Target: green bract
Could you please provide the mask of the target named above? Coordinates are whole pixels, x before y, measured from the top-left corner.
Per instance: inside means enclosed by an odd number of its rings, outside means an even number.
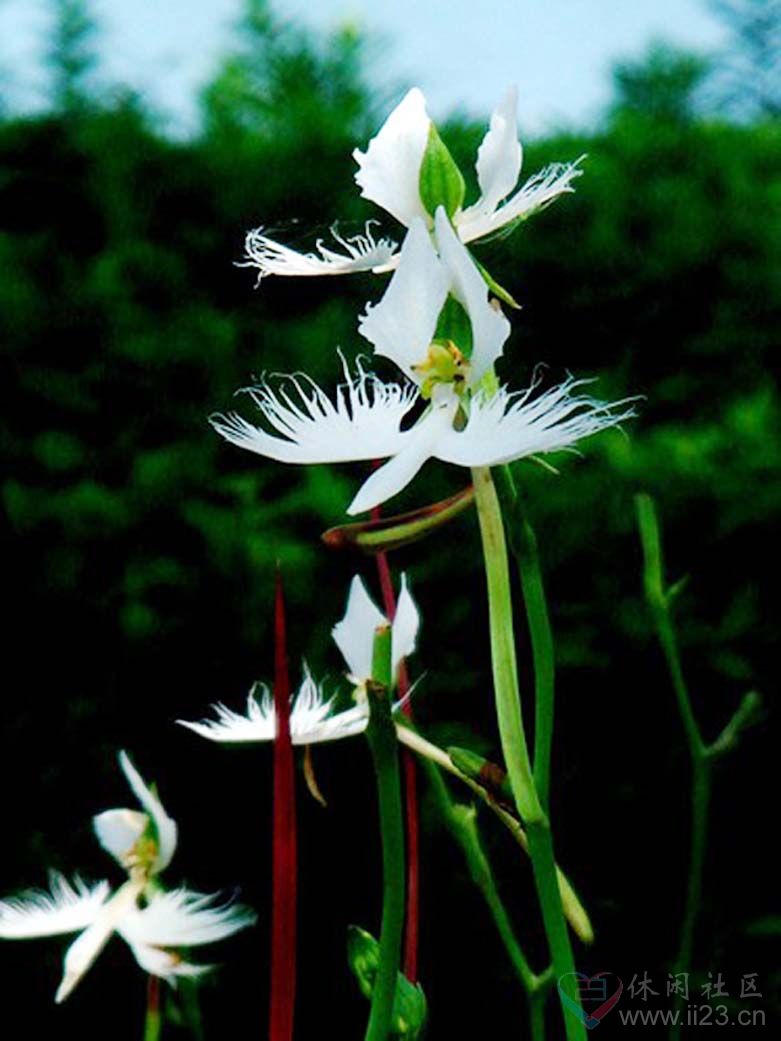
[[[462,206],[465,195],[465,183],[462,175],[450,152],[442,140],[435,126],[431,124],[426,148],[421,164],[419,186],[421,200],[427,212],[433,217],[438,207],[443,206],[449,218],[453,218],[456,213]]]
[[[414,1041],[422,1037],[427,1015],[427,1001],[420,985],[412,983],[399,971],[397,981],[392,1026],[393,1036],[406,1041]],[[371,934],[357,926],[349,926],[348,931],[348,962],[365,997],[371,998],[379,960],[379,944]]]

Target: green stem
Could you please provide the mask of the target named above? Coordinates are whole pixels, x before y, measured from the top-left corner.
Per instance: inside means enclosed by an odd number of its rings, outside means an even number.
[[[540,978],[534,972],[516,937],[508,914],[497,888],[493,872],[481,844],[477,827],[474,808],[457,802],[452,799],[438,767],[428,759],[423,759],[422,763],[435,797],[438,809],[449,831],[463,852],[471,878],[484,899],[513,968],[523,988],[530,994],[538,988]]]
[[[160,1002],[160,978],[150,974],[147,983],[147,1001],[144,1034],[144,1041],[159,1041],[162,1029],[162,1020]]]
[[[673,970],[674,974],[690,973],[697,920],[699,915],[707,845],[714,751],[705,744],[699,727],[683,672],[678,644],[670,610],[670,594],[665,585],[663,557],[659,527],[653,500],[647,494],[636,495],[636,506],[644,559],[644,585],[646,600],[667,665],[686,739],[692,769],[691,804],[691,836],[686,901],[677,953]],[[677,1039],[682,1034],[679,1022],[671,1028],[670,1038]],[[676,999],[676,1009],[680,1010],[684,998],[679,994]]]
[[[517,561],[529,630],[534,670],[535,696],[534,763],[534,780],[541,802],[547,811],[549,804],[551,761],[555,700],[555,656],[552,630],[545,592],[537,539],[509,465],[505,466],[499,472],[510,509],[508,531],[510,545]]]
[[[552,839],[548,820],[535,788],[523,726],[517,677],[511,593],[506,543],[500,506],[490,469],[474,468],[473,474],[488,590],[493,677],[499,729],[504,758],[518,811],[527,829],[530,856],[555,976],[560,978],[576,971],[559,893]],[[586,1034],[582,1022],[561,1004],[568,1041],[584,1041]]]
[[[546,1032],[545,1029],[545,1011],[547,994],[545,990],[539,989],[530,996],[530,1033],[531,1041],[545,1041]]]
[[[370,717],[367,733],[377,780],[383,863],[383,905],[378,968],[373,987],[369,1020],[365,1036],[366,1041],[386,1041],[391,1031],[400,961],[405,909],[405,873],[404,832],[397,741],[391,710],[391,631],[388,625],[376,630],[373,663],[373,679],[367,690],[370,708]]]
[[[490,470],[486,468],[474,468],[473,475],[488,591],[490,637],[494,686],[498,723],[505,763],[514,797],[522,820],[526,823],[545,817],[534,783],[521,711],[514,640],[513,616],[507,550],[500,506]]]

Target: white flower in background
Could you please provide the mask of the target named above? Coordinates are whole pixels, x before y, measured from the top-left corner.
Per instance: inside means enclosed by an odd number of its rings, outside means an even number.
[[[291,740],[294,745],[309,745],[349,737],[363,732],[368,724],[369,710],[365,695],[365,684],[370,680],[375,631],[389,622],[369,596],[360,577],[355,575],[351,584],[345,616],[333,627],[332,635],[347,665],[348,676],[355,689],[356,705],[336,712],[336,699],[327,697],[306,669],[303,682],[291,702],[290,723]],[[213,705],[216,719],[197,722],[178,720],[179,724],[210,740],[227,743],[268,742],[276,737],[276,717],[272,693],[263,685],[260,698],[252,690],[243,715],[220,704]],[[414,652],[420,620],[418,611],[403,574],[396,613],[391,627],[392,665],[394,678],[401,660]]]
[[[571,380],[538,395],[536,383],[520,393],[486,387],[482,382],[501,353],[510,325],[488,296],[488,288],[441,207],[435,217],[437,253],[421,219],[413,219],[397,268],[381,301],[365,313],[358,328],[379,353],[393,360],[410,381],[405,387],[384,383],[359,367],[353,374],[344,366],[345,379],[332,402],[323,390],[306,377],[292,377],[277,390],[268,381],[249,391],[268,428],[255,426],[236,414],[214,417],[212,424],[227,441],[263,456],[287,463],[311,464],[383,459],[390,460],[369,476],[347,509],[349,514],[363,513],[391,498],[408,485],[429,458],[465,467],[493,466],[531,456],[573,448],[580,439],[617,424],[633,414],[624,401],[609,405],[575,392],[584,382]],[[467,358],[452,342],[435,340],[438,319],[449,294],[462,306],[471,327],[472,350]]]
[[[517,134],[517,90],[511,88],[491,116],[489,128],[477,152],[476,171],[481,195],[475,203],[454,213],[453,222],[460,238],[465,244],[489,236],[531,216],[565,193],[573,192],[572,183],[581,173],[578,163],[552,164],[534,175],[515,192],[522,166],[522,150]],[[433,127],[422,91],[413,87],[394,110],[363,153],[357,148],[353,154],[359,169],[354,177],[363,196],[381,206],[407,228],[417,219],[432,223],[420,196],[420,171]],[[250,232],[246,240],[247,265],[257,267],[261,277],[272,274],[297,276],[335,274],[371,270],[377,272],[391,270],[398,262],[395,244],[388,239],[374,240],[368,223],[364,234],[345,239],[333,232],[342,253],[317,243],[317,253],[302,254],[273,240],[260,229]]]
[[[63,977],[54,999],[59,1003],[67,997],[94,962],[115,931],[121,935],[129,945],[140,967],[175,984],[176,977],[199,975],[210,968],[186,962],[174,948],[195,946],[221,939],[255,922],[255,913],[236,905],[215,905],[216,896],[193,893],[182,888],[166,894],[154,879],[170,862],[176,847],[177,831],[175,822],[168,816],[154,791],[145,783],[123,751],[119,762],[144,811],[125,809],[109,810],[95,817],[93,823],[98,842],[128,871],[128,879],[114,894],[106,880],[90,887],[77,878],[72,885],[60,874],[51,873],[49,890],[32,890],[0,903],[0,939],[26,939],[77,932],[81,933],[65,952]]]

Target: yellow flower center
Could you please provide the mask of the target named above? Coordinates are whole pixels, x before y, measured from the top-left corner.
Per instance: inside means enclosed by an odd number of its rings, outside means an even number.
[[[469,361],[451,340],[437,340],[430,345],[425,361],[412,367],[414,371],[423,378],[421,393],[424,398],[430,398],[435,384],[451,384],[457,394],[462,394],[466,389],[469,373]]]

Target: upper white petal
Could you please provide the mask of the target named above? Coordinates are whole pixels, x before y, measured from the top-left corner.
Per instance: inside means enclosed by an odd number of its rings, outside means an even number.
[[[387,624],[387,620],[369,595],[360,576],[356,575],[351,582],[345,616],[332,628],[332,636],[347,665],[349,674],[358,685],[372,677],[372,665],[375,631],[380,627]]]
[[[215,942],[255,923],[258,917],[250,909],[231,902],[221,903],[217,894],[205,895],[181,888],[153,894],[145,907],[136,907],[124,917],[116,929],[128,943],[162,947],[189,947]]]
[[[481,195],[477,202],[463,211],[457,218],[458,223],[467,222],[479,215],[491,214],[502,200],[516,187],[522,164],[522,151],[517,132],[517,88],[510,88],[491,117],[490,127],[479,148],[476,164],[476,169]]]
[[[264,233],[264,228],[253,229],[247,235],[245,241],[246,261],[240,266],[257,267],[260,278],[270,275],[293,276],[310,276],[333,275],[387,268],[396,254],[397,244],[387,238],[375,239],[371,232],[372,221],[366,223],[364,233],[348,237],[340,236],[335,225],[330,231],[341,250],[330,249],[320,239],[316,244],[316,252],[302,253],[276,241]]]
[[[404,446],[409,435],[400,429],[403,418],[413,405],[417,394],[415,387],[384,383],[358,366],[354,376],[345,367],[345,382],[338,387],[333,403],[324,391],[306,376],[287,377],[287,388],[275,390],[266,382],[249,392],[269,426],[283,436],[277,436],[235,414],[215,417],[210,421],[218,433],[233,444],[277,461],[300,464],[330,463],[381,458],[394,454]]]
[[[425,98],[419,88],[412,88],[392,112],[379,132],[370,142],[365,153],[357,149],[352,154],[359,166],[355,178],[363,196],[381,206],[403,224],[409,226],[415,217],[427,218],[420,196],[419,185],[421,164],[427,146],[431,122],[426,110]]]
[[[420,613],[409,590],[406,574],[401,576],[401,588],[392,627],[392,664],[394,676],[402,659],[409,657],[414,651],[420,624]]]
[[[54,1000],[59,1004],[67,997],[89,969],[123,919],[131,913],[144,887],[144,880],[134,879],[127,882],[106,902],[100,908],[89,925],[70,946],[65,953],[63,977]]]
[[[128,867],[128,859],[132,854],[135,847],[146,831],[149,821],[149,816],[141,811],[126,809],[112,809],[93,817],[93,828],[100,844],[108,852],[124,867]]]
[[[490,304],[488,287],[468,251],[454,230],[443,207],[438,207],[435,219],[436,236],[441,258],[450,276],[451,291],[467,312],[472,326],[473,345],[471,359],[471,383],[476,384],[491,367],[502,352],[504,344],[510,333],[510,323],[500,309]]]
[[[478,394],[472,399],[468,419],[463,430],[448,429],[438,443],[435,456],[443,461],[469,467],[497,465],[532,455],[572,448],[581,439],[618,424],[635,414],[629,402],[604,403],[587,396],[572,392],[585,381],[567,380],[562,384],[533,398],[534,385],[522,393],[512,393],[503,387],[493,396]]]
[[[493,233],[517,220],[525,219],[548,205],[561,195],[573,192],[572,182],[583,173],[579,167],[582,157],[573,163],[565,164],[551,164],[531,177],[508,201],[492,212],[479,212],[473,208],[458,217],[458,230],[461,240],[466,243],[482,238]]]
[[[417,424],[407,432],[407,439],[403,449],[371,474],[363,484],[348,508],[347,513],[353,515],[369,511],[394,496],[410,482],[429,458],[438,454],[437,447],[439,441],[452,424],[453,418],[458,407],[458,401],[453,393],[440,400],[433,399],[430,412],[419,420]],[[451,390],[443,385],[440,389],[447,391]]]
[[[174,855],[177,843],[177,826],[175,821],[169,817],[156,793],[147,785],[124,751],[119,754],[119,762],[131,788],[146,812],[152,819],[157,833],[158,849],[154,864],[154,872],[160,872],[166,868]]]
[[[372,343],[376,353],[391,358],[412,380],[419,381],[420,377],[413,367],[426,360],[428,349],[434,337],[439,316],[448,294],[448,276],[433,246],[429,232],[421,219],[414,219],[402,247],[397,268],[381,300],[375,305],[369,305],[359,324],[359,332]]]
[[[53,871],[50,875],[49,891],[39,889],[26,891],[15,897],[0,902],[0,939],[20,939],[62,934],[78,931],[85,928],[95,920],[110,891],[109,885],[105,880],[89,887],[77,877],[72,884],[62,875]]]

